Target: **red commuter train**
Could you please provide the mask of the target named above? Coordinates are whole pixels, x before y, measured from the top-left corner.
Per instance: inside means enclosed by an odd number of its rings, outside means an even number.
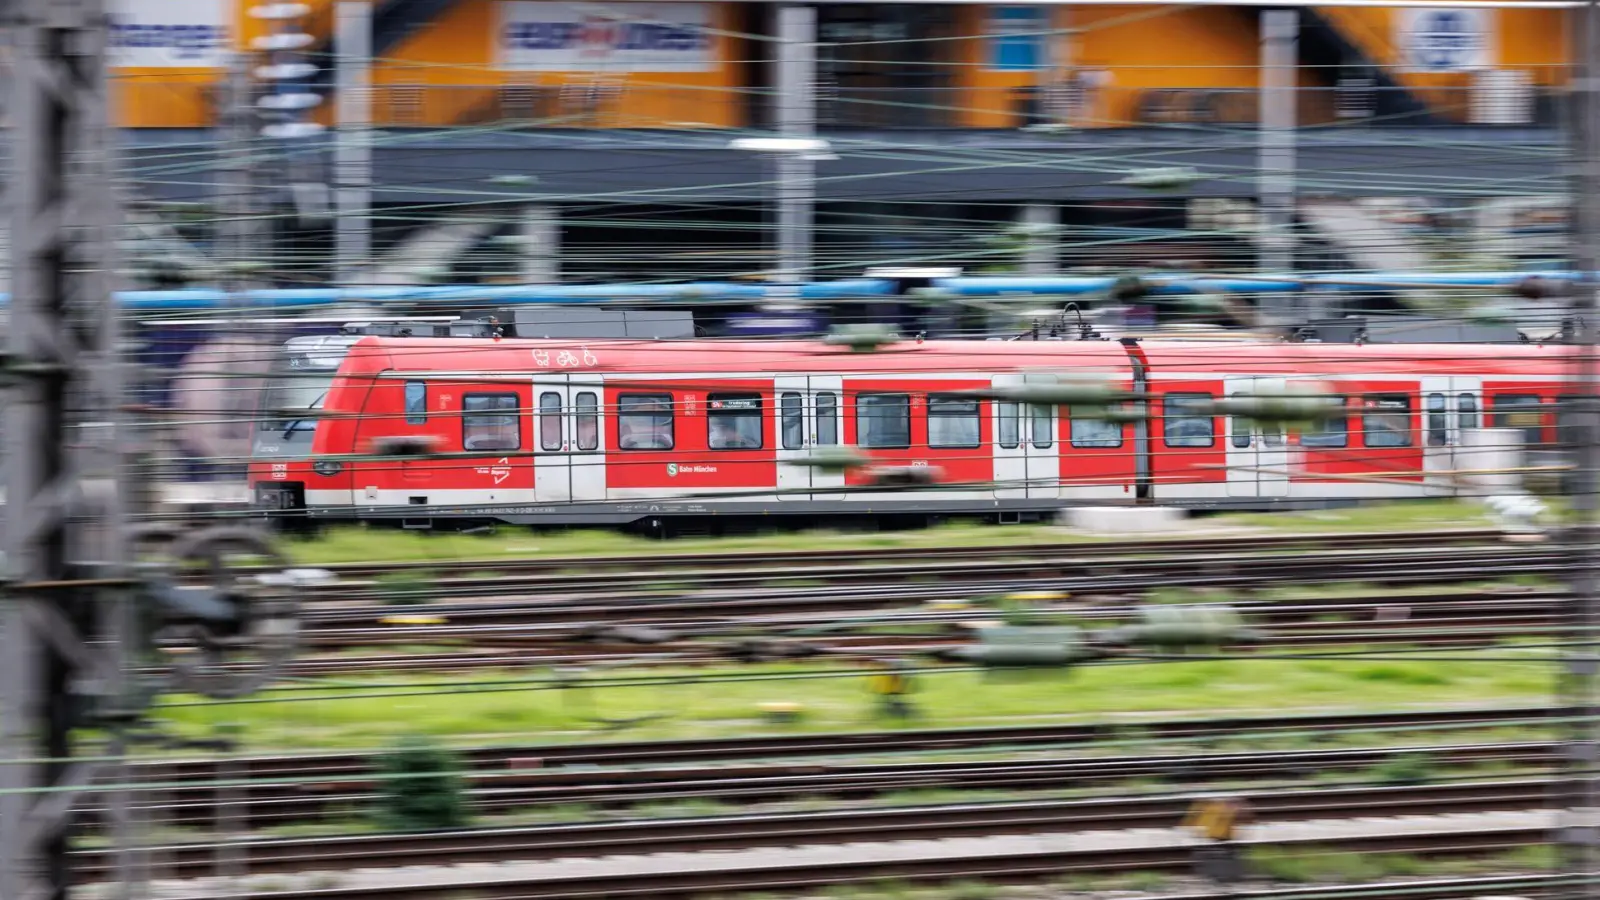
[[[366,337],[324,342],[288,375],[303,379],[268,390],[323,411],[313,419],[265,418],[250,481],[260,506],[313,519],[396,519],[415,527],[471,520],[535,524],[659,524],[672,517],[803,515],[822,522],[848,516],[1036,518],[1080,502],[1129,502],[1257,508],[1451,493],[1463,431],[1490,425],[1520,428],[1533,445],[1555,442],[1559,404],[1574,382],[1568,349],[1558,345],[1378,345],[1193,341],[897,342],[868,353],[814,342],[614,341]],[[1088,410],[975,398],[964,392],[1062,376],[1093,376],[1149,398],[1143,414],[1118,423]],[[1276,426],[1211,413],[1211,399],[1289,389],[1308,383],[1342,398],[1344,416],[1285,433]],[[876,489],[864,474],[803,465],[818,447],[847,444],[887,466],[931,468],[936,483],[913,490]],[[413,438],[451,456],[345,460],[398,438]]]

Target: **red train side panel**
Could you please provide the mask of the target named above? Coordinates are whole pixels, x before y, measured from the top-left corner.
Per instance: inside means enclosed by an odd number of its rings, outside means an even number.
[[[1532,440],[1551,442],[1568,362],[1564,348],[1147,343],[1135,349],[1107,342],[906,343],[870,354],[800,342],[565,342],[366,338],[353,347],[327,399],[313,442],[315,462],[292,473],[305,481],[308,507],[355,513],[490,509],[511,518],[557,521],[580,504],[610,505],[619,520],[641,514],[643,501],[690,501],[681,511],[846,511],[885,504],[963,512],[1049,509],[1065,501],[1122,499],[1263,505],[1289,500],[1422,495],[1446,485],[1462,432],[1485,424],[1524,428]],[[1091,375],[1151,393],[1149,422],[1109,422],[1089,411],[1000,403],[960,396],[964,390],[1036,377],[1036,373]],[[1303,432],[1207,414],[1208,399],[1311,383],[1345,397],[1347,417]],[[838,493],[864,483],[787,464],[827,443],[852,444],[883,463],[938,468],[946,489],[906,493]],[[339,460],[403,435],[428,439],[458,459]],[[267,482],[287,474],[258,466],[251,478]]]

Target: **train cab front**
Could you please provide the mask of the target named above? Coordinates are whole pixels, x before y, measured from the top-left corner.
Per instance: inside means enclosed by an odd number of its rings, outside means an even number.
[[[313,452],[321,415],[338,367],[355,338],[342,335],[291,339],[285,347],[285,357],[274,367],[260,401],[249,472],[253,506],[276,526],[289,531],[310,531],[317,522],[338,517],[340,508],[348,505],[349,485],[339,483],[344,467],[336,461],[318,461]]]

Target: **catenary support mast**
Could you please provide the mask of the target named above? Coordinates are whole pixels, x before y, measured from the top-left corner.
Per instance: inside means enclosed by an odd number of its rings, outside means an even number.
[[[118,307],[112,302],[113,233],[119,219],[110,172],[113,149],[106,117],[106,0],[12,0],[2,7],[15,39],[11,110],[13,162],[8,194],[11,229],[12,275],[4,415],[5,547],[8,579],[0,651],[0,896],[10,900],[62,900],[69,890],[67,834],[71,806],[97,772],[95,764],[74,759],[70,733],[87,710],[104,714],[119,706],[114,693],[122,689],[116,648],[124,645],[118,601],[123,599],[122,465],[116,436],[123,381],[119,360]]]
[[[1558,834],[1563,870],[1579,879],[1566,896],[1600,898],[1600,834],[1595,817],[1600,809],[1600,696],[1597,692],[1597,639],[1600,635],[1600,597],[1595,568],[1596,513],[1600,503],[1600,399],[1597,395],[1600,367],[1596,354],[1596,271],[1600,266],[1600,119],[1600,84],[1596,83],[1600,58],[1600,7],[1591,2],[1571,13],[1575,67],[1571,84],[1572,115],[1569,125],[1573,171],[1572,263],[1577,275],[1571,298],[1578,400],[1567,439],[1576,464],[1570,484],[1573,520],[1568,531],[1572,595],[1560,694],[1570,722],[1564,744],[1564,770],[1559,780],[1556,807],[1563,819]]]

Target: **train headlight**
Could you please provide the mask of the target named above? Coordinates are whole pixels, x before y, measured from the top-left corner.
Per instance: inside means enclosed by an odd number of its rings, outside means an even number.
[[[329,461],[326,460],[313,462],[312,468],[315,473],[322,476],[334,476],[340,474],[343,469],[342,463],[335,461]]]

